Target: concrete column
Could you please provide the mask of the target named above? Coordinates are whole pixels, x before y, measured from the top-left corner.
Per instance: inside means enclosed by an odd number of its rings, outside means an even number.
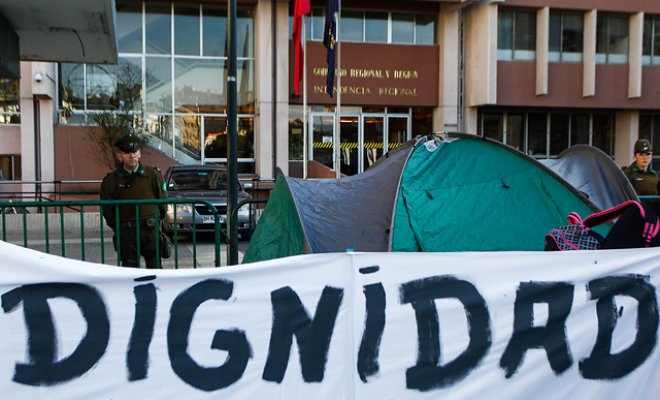
[[[626,166],[632,162],[634,149],[634,144],[638,138],[639,132],[639,111],[622,111],[616,113],[615,120],[615,127],[616,137],[614,158],[616,163],[622,166]]]
[[[644,12],[639,12],[641,13],[634,14],[630,17],[629,40],[629,68],[628,91],[628,98],[637,98],[641,97],[642,87],[642,61]]]
[[[21,62],[20,100],[21,114],[21,143],[20,147],[22,176],[22,180],[32,180],[51,181],[55,179],[54,140],[54,126],[56,117],[54,100],[56,96],[56,78],[55,73],[56,69],[54,63],[35,62]],[[23,188],[23,191],[35,191],[31,184]],[[41,190],[49,191],[51,186],[44,186]]]
[[[583,97],[595,96],[596,68],[596,39],[597,17],[597,10],[591,10],[584,13],[584,27],[583,50]]]
[[[35,134],[34,113],[33,94],[32,63],[28,62],[21,62],[20,68],[21,72],[20,91],[21,130],[21,147],[20,149],[21,157],[22,180],[34,180],[36,175],[35,172]],[[24,186],[23,190],[28,191],[33,189]]]
[[[549,41],[549,7],[544,7],[537,11],[536,49],[536,95],[548,95],[548,63]]]
[[[446,131],[457,131],[462,128],[458,126],[458,100],[460,88],[460,58],[461,51],[460,34],[460,15],[462,11],[456,7],[448,7],[442,6],[440,12],[438,20],[438,36],[441,40],[440,45],[439,66],[439,85],[438,89],[439,97],[439,106],[434,112],[433,132]]]
[[[255,118],[255,158],[257,160],[256,171],[261,178],[273,178],[275,173],[274,164],[288,174],[288,27],[288,2],[283,0],[262,0],[258,2],[255,14],[255,82],[256,99]],[[272,43],[272,29],[271,6],[274,1],[276,8],[276,19],[275,50]],[[277,99],[273,103],[273,82],[276,82]],[[274,53],[276,57],[276,77],[272,67],[272,59]],[[273,127],[277,134],[277,138],[273,139]],[[276,106],[276,116],[273,120],[273,110]]]
[[[498,7],[497,3],[480,3],[468,9],[465,16],[465,24],[466,28],[465,43],[466,52],[465,59],[466,81],[465,85],[466,93],[466,107],[488,104],[496,104],[497,98],[497,35]]]

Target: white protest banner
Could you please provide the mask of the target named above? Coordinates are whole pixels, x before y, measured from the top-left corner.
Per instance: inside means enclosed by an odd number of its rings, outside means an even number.
[[[56,257],[0,242],[0,389],[4,398],[93,399],[177,398],[194,399],[228,398],[243,399],[463,399],[486,398],[509,399],[655,399],[660,391],[660,356],[657,348],[659,319],[657,289],[660,282],[660,249],[644,249],[554,253],[532,252],[434,253],[350,253],[301,256],[261,263],[213,269],[152,271],[105,266]]]

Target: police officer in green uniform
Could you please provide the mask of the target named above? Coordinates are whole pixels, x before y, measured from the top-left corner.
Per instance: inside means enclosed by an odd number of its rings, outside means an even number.
[[[111,205],[103,206],[103,214],[107,224],[115,232],[113,240],[115,244],[115,250],[119,247],[122,266],[138,267],[139,257],[137,253],[137,228],[139,224],[140,246],[140,254],[144,257],[147,268],[159,268],[161,263],[156,250],[156,242],[159,237],[157,226],[166,215],[166,205],[143,204],[138,207],[137,214],[135,205],[118,205],[118,213],[119,221],[116,220],[116,206]],[[115,142],[116,156],[120,164],[119,168],[105,176],[101,185],[101,200],[119,200],[162,199],[166,198],[165,187],[161,173],[157,168],[145,166],[140,162],[141,152],[138,137],[132,134],[125,134]]]
[[[638,139],[634,146],[634,162],[624,169],[625,173],[632,185],[638,195],[658,195],[658,176],[651,166],[653,151],[648,140],[644,139]]]

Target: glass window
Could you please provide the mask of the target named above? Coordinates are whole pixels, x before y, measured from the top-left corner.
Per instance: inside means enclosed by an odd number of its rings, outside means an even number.
[[[120,57],[117,72],[117,86],[118,108],[125,110],[130,110],[134,111],[142,108],[142,73],[141,58],[137,57]]]
[[[499,113],[484,113],[482,116],[481,126],[482,132],[482,136],[488,138],[502,142],[503,140],[503,115]]]
[[[117,78],[116,67],[113,65],[89,64],[86,69],[87,99],[87,109],[91,110],[112,109],[118,108],[118,99],[116,94],[117,84]]]
[[[88,113],[92,110],[121,110],[135,112],[135,119],[147,132],[160,140],[157,145],[162,151],[179,161],[189,162],[189,157],[200,161],[203,157],[202,138],[204,119],[208,115],[222,116],[227,114],[226,86],[227,28],[227,8],[223,6],[209,5],[186,2],[174,3],[151,1],[143,3],[126,0],[117,0],[117,27],[119,62],[118,66],[106,65],[61,64],[59,69],[60,121],[69,124],[76,123],[83,124],[92,119]],[[254,24],[252,7],[237,9],[237,61],[238,111],[244,124],[251,128],[242,130],[244,139],[243,154],[250,148],[250,155],[243,157],[241,170],[254,172],[254,160],[252,146],[254,141],[253,120],[255,111],[254,78]],[[324,22],[323,9],[319,8],[319,20]],[[0,119],[4,117],[0,107]]]
[[[59,82],[60,86],[60,105],[63,109],[71,111],[76,110],[85,110],[85,93],[84,64],[74,64],[62,63],[59,68],[60,76]]]
[[[0,155],[0,180],[21,180],[21,155]],[[2,187],[0,184],[0,190]]]
[[[249,161],[254,159],[254,117],[240,117],[237,126],[237,157],[239,158],[239,162],[244,161]],[[240,173],[247,173],[254,172],[254,170],[248,170],[242,169]]]
[[[524,113],[508,113],[506,120],[507,120],[506,127],[506,144],[516,149],[525,152],[525,146],[524,117]]]
[[[312,8],[311,15],[306,19],[307,23],[307,27],[306,31],[308,40],[322,41],[324,33],[325,27],[325,10],[322,8]],[[291,33],[289,30],[289,36]]]
[[[116,23],[118,51],[125,53],[142,53],[142,3],[117,3]]]
[[[535,58],[536,24],[536,13],[531,11],[509,10],[500,9],[498,13],[498,60],[532,60]]]
[[[171,144],[172,138],[172,117],[169,115],[163,115],[151,114],[146,116],[145,121],[146,129],[148,133],[158,138],[168,144]]]
[[[597,16],[596,59],[597,63],[604,63],[623,64],[627,63],[628,51],[628,40],[629,20],[629,16],[603,13]]]
[[[174,10],[174,53],[180,55],[200,55],[200,13],[199,6],[195,5],[182,4],[176,4]]]
[[[289,108],[289,126],[288,130],[289,134],[289,160],[303,160],[303,114],[302,107],[297,105],[291,105]],[[298,174],[302,177],[302,171]],[[301,171],[302,167],[300,167]]]
[[[188,113],[217,112],[217,106],[226,105],[226,93],[224,85],[226,81],[225,60],[206,60],[196,58],[192,59],[176,58],[174,67],[175,99],[174,105],[176,113]]]
[[[549,61],[560,62],[582,62],[583,38],[583,17],[581,13],[561,11],[551,11],[550,17],[549,38]]]
[[[643,63],[646,65],[660,65],[660,16],[645,16],[643,36]]]
[[[363,13],[355,11],[342,11],[341,16],[340,28],[341,30],[340,35],[340,40],[350,42],[363,42]]]
[[[175,117],[175,158],[180,159],[189,157],[195,160],[201,160],[201,116],[197,115],[192,115],[188,116],[179,116]],[[179,153],[184,156],[182,158]]]
[[[550,116],[550,155],[557,156],[564,150],[570,146],[569,141],[569,113],[552,113]]]
[[[639,121],[639,138],[644,138],[650,141],[652,145],[654,153],[660,153],[660,114],[640,114]]]
[[[227,41],[227,10],[215,7],[204,5],[203,8],[203,56],[226,57]]]
[[[572,114],[571,118],[570,135],[570,145],[583,144],[590,145],[590,118],[589,114]]]
[[[382,43],[387,43],[388,39],[388,13],[380,12],[367,12],[365,16],[365,42]]]
[[[147,112],[172,112],[172,92],[171,69],[171,58],[167,57],[145,57],[146,69],[146,102]]]
[[[524,12],[520,11],[515,13],[514,28],[514,44],[516,50],[535,50],[536,18],[536,14],[532,12]]]
[[[0,79],[0,124],[11,124],[20,123],[19,103],[19,80],[5,79]]]
[[[414,39],[415,19],[413,14],[397,13],[392,13],[392,43],[397,43],[410,44],[414,43]]]
[[[146,52],[149,54],[171,54],[171,12],[169,3],[163,3],[151,2],[146,4],[145,26],[146,44]]]
[[[411,131],[416,135],[422,135],[431,134],[433,131],[433,108],[417,107],[419,108],[412,108],[412,114]],[[410,133],[409,131],[405,140],[408,140],[410,137]],[[395,141],[390,137],[390,143]],[[389,108],[387,112],[391,112]]]
[[[237,60],[237,104],[239,107],[239,113],[252,113],[255,99],[254,86],[254,60]]]
[[[528,124],[527,129],[528,133],[528,145],[529,143],[528,153],[533,156],[546,157],[548,153],[547,140],[547,114],[543,113],[528,113]]]
[[[514,12],[506,10],[500,8],[498,12],[498,59],[509,60],[513,59],[513,20]]]
[[[249,57],[254,57],[253,28],[253,19],[250,11],[246,10],[239,10],[237,13],[237,28],[236,37],[237,39],[236,50],[238,58]]]
[[[593,128],[592,145],[602,150],[608,154],[613,154],[614,142],[614,117],[612,113],[593,113]]]
[[[415,20],[416,24],[415,27],[415,43],[422,45],[432,45],[436,43],[435,37],[436,33],[435,22],[435,15],[417,15]]]

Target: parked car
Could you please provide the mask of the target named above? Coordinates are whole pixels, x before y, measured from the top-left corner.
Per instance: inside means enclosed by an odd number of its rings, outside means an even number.
[[[214,206],[220,214],[219,218],[222,228],[226,228],[227,214],[227,171],[225,166],[215,165],[182,165],[170,167],[167,171],[165,177],[168,198],[175,199],[184,198],[198,200],[206,200]],[[185,234],[193,231],[193,217],[196,231],[211,232],[215,229],[213,212],[205,205],[201,204],[176,204],[176,217],[177,231]],[[238,230],[241,238],[246,239],[250,237],[253,229],[254,219],[251,215],[250,205],[246,204],[239,209],[237,215]],[[174,205],[169,204],[164,228],[170,235],[174,230]],[[238,187],[237,203],[252,197],[246,192],[240,182],[234,182]]]

